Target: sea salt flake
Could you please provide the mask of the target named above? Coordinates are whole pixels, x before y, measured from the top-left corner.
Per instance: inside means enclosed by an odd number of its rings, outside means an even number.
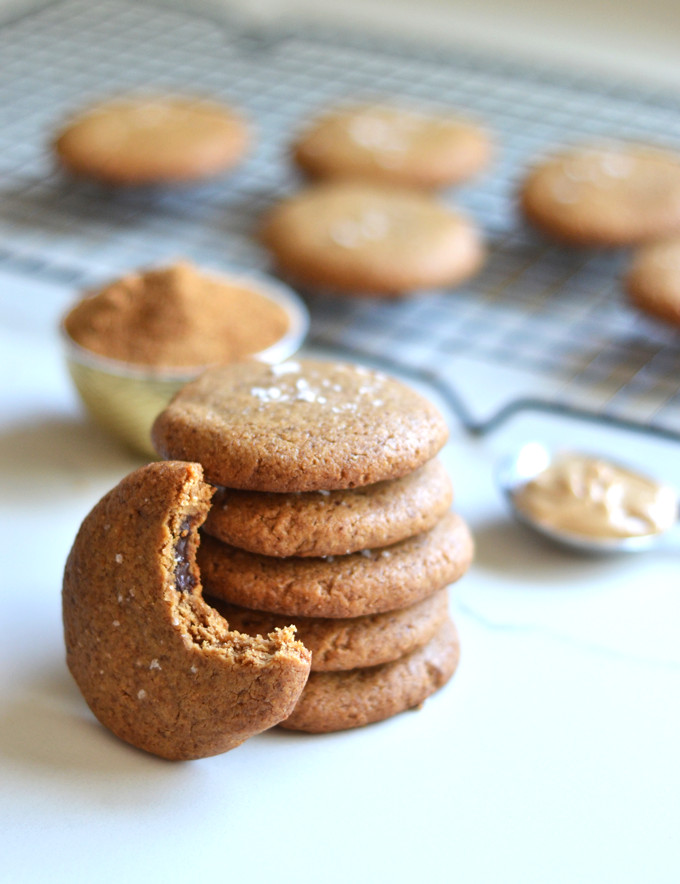
[[[120,564],[123,562],[123,558],[122,554],[119,553],[115,555],[115,559],[116,563]]]
[[[146,691],[144,689],[140,689],[137,694],[137,699],[141,700],[145,699],[147,695]]]
[[[293,361],[288,361],[282,363],[271,365],[271,372],[278,377],[287,374],[298,373],[301,369],[300,363]]]
[[[328,232],[331,240],[338,245],[344,248],[350,249],[355,248],[359,245],[362,239],[360,230],[356,222],[350,219],[338,221],[331,225]]]
[[[264,403],[281,400],[283,397],[282,389],[273,386],[268,388],[256,387],[252,388],[250,392],[252,396]]]
[[[120,625],[120,621],[116,620],[113,620],[113,626],[115,627],[119,627]]]
[[[161,670],[161,666],[157,658],[154,658],[149,665],[149,669],[151,670],[156,669]]]

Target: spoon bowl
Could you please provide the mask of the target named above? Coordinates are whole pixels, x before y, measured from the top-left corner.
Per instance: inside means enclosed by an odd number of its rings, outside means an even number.
[[[529,442],[512,454],[501,459],[496,468],[495,477],[497,486],[506,500],[514,516],[519,522],[553,542],[583,554],[602,554],[643,552],[660,546],[675,523],[660,531],[626,536],[602,536],[572,531],[544,522],[518,505],[518,494],[525,486],[555,463],[558,453],[552,452],[540,442]],[[679,506],[677,493],[664,486],[668,494],[673,494],[675,516],[677,520]],[[632,468],[606,459],[614,466],[632,472],[637,472]],[[602,455],[588,455],[599,460],[603,460]],[[642,474],[637,474],[646,479]]]

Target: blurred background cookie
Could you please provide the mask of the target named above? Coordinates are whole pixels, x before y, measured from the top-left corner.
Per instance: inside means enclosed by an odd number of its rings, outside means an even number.
[[[283,201],[270,212],[263,225],[262,238],[282,272],[308,286],[350,294],[397,295],[420,289],[457,285],[474,274],[482,264],[484,252],[479,232],[471,221],[427,195],[410,190],[390,188],[358,182],[328,182],[311,187]]]
[[[347,178],[386,182],[428,189],[442,188],[465,181],[480,172],[489,162],[491,155],[491,142],[487,133],[474,123],[450,114],[419,111],[386,103],[351,106],[336,109],[320,117],[303,132],[293,146],[293,159],[306,174],[316,178]]]
[[[543,232],[572,245],[616,247],[636,244],[680,230],[680,155],[648,145],[608,142],[604,144],[567,149],[537,164],[526,177],[520,193],[521,208],[528,220]]]
[[[626,279],[626,286],[633,304],[641,310],[669,323],[680,325],[680,236],[645,245],[635,253],[632,265]]]
[[[235,166],[245,154],[250,140],[249,126],[239,112],[216,102],[190,96],[169,96],[137,97],[130,96],[104,102],[78,115],[64,127],[54,142],[55,153],[62,165],[76,175],[94,179],[108,185],[173,185],[214,176]]]

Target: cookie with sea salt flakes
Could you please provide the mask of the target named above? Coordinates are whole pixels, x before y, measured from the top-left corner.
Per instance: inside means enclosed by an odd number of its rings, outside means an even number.
[[[190,96],[168,95],[164,96],[126,96],[105,102],[86,110],[66,124],[54,141],[54,151],[62,165],[75,174],[115,186],[173,184],[210,177],[229,169],[242,159],[250,140],[249,127],[240,113],[217,102]]]
[[[199,526],[208,510],[213,489],[205,483],[198,463],[152,463],[128,475],[94,507],[79,529],[65,567],[62,596],[64,629],[68,667],[95,716],[121,739],[141,749],[168,759],[193,759],[225,752],[288,716],[309,674],[310,656],[290,627],[255,638],[229,630],[228,623],[204,602],[195,556]]]
[[[307,286],[346,294],[392,296],[428,288],[456,286],[474,274],[481,267],[484,252],[479,232],[471,221],[426,194],[412,190],[348,181],[331,181],[312,186],[282,201],[270,211],[263,224],[261,235],[264,244],[271,252],[280,271]]]
[[[431,639],[448,616],[448,590],[443,589],[407,608],[354,618],[311,618],[296,616],[294,620],[298,638],[312,654],[312,671],[337,671],[377,665],[394,660],[424,645]],[[231,629],[252,636],[271,633],[275,628],[287,628],[292,620],[288,616],[250,610],[211,598],[207,600],[227,619]]]
[[[337,109],[323,115],[304,130],[293,147],[293,157],[298,166],[311,176],[317,178],[339,178],[378,181],[427,189],[445,187],[459,183],[475,175],[488,164],[491,153],[491,143],[487,133],[474,123],[449,113],[419,111],[410,107],[386,103],[349,106]]]
[[[626,286],[632,303],[641,310],[674,325],[680,325],[680,235],[642,246],[635,254],[632,265],[626,277]]]
[[[445,467],[438,459],[433,459],[418,469],[401,478],[348,490],[320,491],[284,494],[218,489],[203,530],[218,539],[235,547],[270,556],[322,556],[347,554],[368,548],[384,547],[431,528],[450,506],[452,499],[451,482]]]
[[[460,658],[460,645],[456,628],[448,617],[433,638],[424,646],[390,663],[342,672],[313,672],[292,714],[280,726],[286,729],[317,733],[337,731],[357,727],[384,720],[405,710],[419,707],[425,700],[448,682],[454,674]]]
[[[521,207],[528,220],[545,233],[571,245],[614,247],[636,244],[680,230],[680,155],[651,146],[628,143],[606,143],[601,145],[578,147],[565,150],[541,162],[530,171],[523,184],[520,195]]]
[[[344,556],[319,558],[311,557],[274,558],[238,550],[204,534],[198,554],[198,560],[206,593],[242,607],[294,616],[333,618],[357,617],[407,607],[462,577],[472,561],[473,543],[469,530],[459,515],[449,512],[429,531],[382,549],[366,550]]]
[[[152,429],[152,440],[157,451],[165,458],[201,462],[208,482],[232,488],[276,492],[326,490],[352,488],[406,475],[434,457],[449,437],[446,422],[436,407],[412,388],[382,373],[350,363],[303,359],[270,366],[255,361],[214,367],[183,388],[157,418]]]

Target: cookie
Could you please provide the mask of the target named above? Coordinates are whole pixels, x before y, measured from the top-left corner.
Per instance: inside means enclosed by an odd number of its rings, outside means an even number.
[[[58,159],[65,168],[77,175],[93,179],[108,185],[150,185],[182,183],[213,176],[233,167],[245,154],[249,141],[248,125],[238,112],[215,102],[186,96],[131,96],[108,101],[82,113],[65,126],[54,142],[54,150]]]
[[[404,609],[360,617],[331,619],[296,617],[294,622],[298,638],[312,654],[311,671],[337,671],[377,665],[394,660],[427,643],[448,616],[448,592],[444,589]],[[209,599],[210,603],[228,620],[230,628],[249,635],[267,634],[278,628],[290,626],[290,617],[249,610],[223,602],[218,599]]]
[[[349,490],[321,491],[287,494],[218,489],[203,530],[223,542],[248,551],[276,557],[344,555],[364,549],[383,547],[430,529],[448,509],[452,500],[451,481],[445,468],[439,460],[433,459],[418,469],[401,478]]]
[[[282,201],[270,211],[263,224],[261,235],[280,271],[307,286],[354,295],[394,296],[420,289],[455,286],[472,276],[482,265],[483,249],[479,233],[472,222],[425,194],[414,191],[360,182],[341,181],[318,184]]]
[[[316,178],[339,178],[383,182],[418,188],[435,189],[459,183],[477,174],[488,164],[491,154],[491,144],[488,135],[476,124],[450,114],[418,111],[411,108],[387,104],[368,104],[338,109],[324,115],[305,130],[293,146],[293,160],[307,174]]]
[[[280,724],[282,728],[313,733],[331,732],[358,727],[386,719],[408,709],[420,706],[425,700],[449,681],[457,667],[460,654],[459,639],[454,625],[448,617],[428,644],[395,661],[374,667],[340,672],[313,672],[291,716]]]
[[[428,400],[397,380],[353,364],[312,360],[303,360],[270,366],[253,361],[211,369],[181,390],[156,420],[151,434],[156,450],[165,458],[201,462],[208,482],[232,488],[280,492],[345,489],[404,476],[435,456],[447,439],[448,431],[442,415]]]
[[[657,318],[675,325],[680,325],[680,236],[646,244],[636,252],[631,268],[626,279],[626,287],[633,304],[641,310]]]
[[[680,156],[646,145],[613,143],[600,146],[572,148],[557,154],[537,165],[526,177],[520,195],[521,207],[528,220],[546,234],[573,245],[613,247],[632,245],[680,230]]]
[[[471,536],[463,520],[455,513],[448,513],[429,531],[381,550],[366,550],[345,556],[321,558],[272,558],[236,549],[204,535],[198,555],[198,560],[206,593],[243,607],[295,616],[334,618],[354,617],[407,607],[461,577],[470,565],[473,549]]]
[[[121,739],[141,749],[168,759],[193,759],[231,750],[249,737],[276,724],[291,712],[308,676],[311,654],[294,638],[294,628],[275,630],[267,638],[253,638],[229,630],[226,621],[204,602],[195,559],[198,528],[210,504],[212,489],[203,482],[199,464],[153,463],[128,475],[94,507],[80,528],[66,563],[63,586],[63,616],[68,667],[95,716]]]

